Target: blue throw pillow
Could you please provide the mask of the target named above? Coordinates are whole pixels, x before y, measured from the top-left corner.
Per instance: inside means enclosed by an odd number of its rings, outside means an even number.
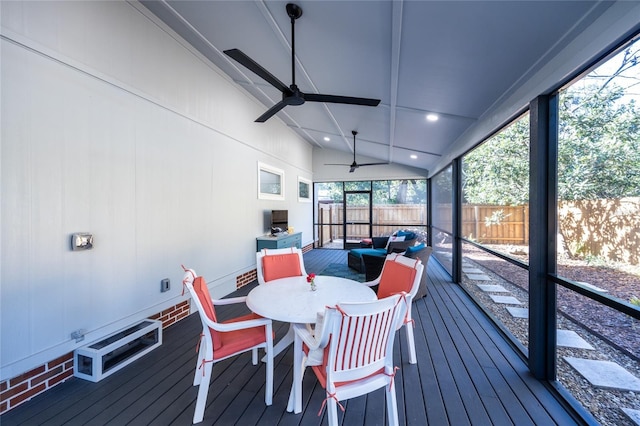
[[[424,242],[420,243],[420,244],[413,246],[407,248],[405,254],[406,257],[411,257],[421,250],[425,248],[426,246]]]
[[[415,233],[410,231],[398,231],[397,234],[397,236],[405,236],[405,241],[410,240],[415,238]]]

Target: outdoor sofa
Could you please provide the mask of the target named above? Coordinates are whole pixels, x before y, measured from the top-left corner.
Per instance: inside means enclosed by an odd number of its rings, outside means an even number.
[[[375,237],[371,238],[371,246],[352,249],[348,252],[348,266],[353,269],[361,273],[365,273],[365,267],[362,255],[365,254],[372,256],[377,256],[384,258],[387,254],[404,252],[409,247],[413,246],[417,240],[417,236],[414,232],[406,231],[397,231],[394,235],[385,237]],[[403,239],[396,237],[404,237]]]

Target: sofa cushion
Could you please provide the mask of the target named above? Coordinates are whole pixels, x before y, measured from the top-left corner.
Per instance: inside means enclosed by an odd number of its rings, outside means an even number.
[[[362,254],[368,254],[368,255],[384,257],[387,253],[385,248],[378,249],[368,248],[360,248],[358,249],[351,249],[350,252],[353,256],[354,255],[359,258],[362,258]]]
[[[404,236],[406,241],[414,239],[416,238],[416,234],[414,232],[408,231],[397,231],[396,236]]]
[[[417,253],[426,248],[426,246],[424,242],[421,243],[417,245],[408,247],[406,250],[404,255],[411,258],[415,258]]]

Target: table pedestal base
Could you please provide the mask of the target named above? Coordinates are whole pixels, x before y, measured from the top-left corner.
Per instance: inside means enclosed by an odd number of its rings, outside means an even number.
[[[293,381],[287,407],[287,411],[297,414],[301,413],[302,409],[302,374],[304,370],[302,350],[302,340],[295,334],[294,342]],[[292,327],[290,330],[293,331]]]

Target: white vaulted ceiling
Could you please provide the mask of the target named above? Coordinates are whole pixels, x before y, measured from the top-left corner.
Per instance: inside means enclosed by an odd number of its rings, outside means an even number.
[[[307,102],[300,106],[287,106],[270,120],[281,120],[316,147],[352,152],[352,130],[358,130],[358,155],[434,171],[444,163],[481,122],[504,119],[495,114],[512,114],[525,107],[531,99],[524,89],[551,63],[567,52],[567,48],[609,10],[613,2],[589,1],[295,1],[304,10],[295,27],[296,82],[302,92],[373,98],[382,100],[378,107]],[[150,10],[262,104],[264,108],[256,117],[282,99],[280,92],[222,52],[234,48],[239,49],[287,85],[291,84],[291,24],[283,1],[170,1],[142,1]],[[440,117],[436,122],[427,121],[425,115],[433,112]]]

